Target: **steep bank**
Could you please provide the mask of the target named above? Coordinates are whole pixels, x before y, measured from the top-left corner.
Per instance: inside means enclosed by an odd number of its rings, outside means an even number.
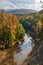
[[[43,65],[43,41],[40,42],[42,43],[37,44],[39,45],[34,46],[31,52],[28,56],[26,60],[24,61],[22,65]]]

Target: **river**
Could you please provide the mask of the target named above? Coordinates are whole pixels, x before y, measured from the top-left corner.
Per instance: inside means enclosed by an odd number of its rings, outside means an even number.
[[[25,34],[25,36],[24,36],[24,41],[23,44],[19,44],[19,45],[17,44],[14,46],[14,48],[12,48],[10,50],[9,49],[7,51],[5,51],[2,53],[7,52],[7,54],[4,55],[7,55],[5,56],[6,57],[6,56],[11,56],[10,57],[4,60],[4,62],[3,63],[1,63],[1,65],[5,65],[6,64],[6,65],[21,65],[23,62],[28,56],[32,49],[32,44],[33,42],[32,42],[33,39],[32,39],[32,37],[26,34]],[[15,60],[16,64],[15,64],[12,62],[12,59],[13,61]],[[9,60],[10,60],[10,64],[9,64]],[[6,64],[7,62],[8,64]],[[15,48],[16,48],[16,49]],[[11,62],[12,62],[12,63]],[[12,63],[13,63],[13,64]]]

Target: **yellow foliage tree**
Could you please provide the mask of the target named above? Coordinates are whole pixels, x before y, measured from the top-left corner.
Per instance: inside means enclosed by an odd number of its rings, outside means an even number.
[[[42,21],[41,20],[37,20],[36,22],[36,26],[35,29],[37,33],[41,31],[42,27]]]
[[[1,40],[1,35],[3,35],[3,31],[2,31],[5,27],[6,29],[4,31],[7,29],[8,31],[9,28],[11,35],[12,33],[12,38],[15,39],[16,37],[16,26],[18,22],[18,17],[16,15],[10,14],[5,14],[3,10],[1,13],[0,11],[0,38]],[[8,28],[8,29],[6,28],[7,26]],[[6,38],[6,37],[5,36],[5,38]],[[3,39],[4,39],[4,38],[3,37]]]

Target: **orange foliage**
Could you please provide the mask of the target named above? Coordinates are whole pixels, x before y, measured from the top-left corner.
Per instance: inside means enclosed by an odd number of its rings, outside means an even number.
[[[4,27],[6,26],[10,28],[12,33],[17,34],[15,33],[14,32],[16,28],[16,26],[18,22],[18,17],[16,15],[10,14],[5,14],[3,10],[1,13],[0,11],[0,30]]]

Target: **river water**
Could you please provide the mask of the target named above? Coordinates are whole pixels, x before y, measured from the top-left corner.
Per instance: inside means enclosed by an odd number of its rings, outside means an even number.
[[[1,57],[5,59],[0,63],[0,65],[21,65],[28,56],[32,49],[32,42],[33,44],[32,39],[33,41],[32,37],[28,36],[30,35],[25,34],[24,39],[24,40],[23,44],[19,43],[21,44],[16,44],[15,46],[10,49],[6,50],[2,52],[0,52],[0,56],[3,56]],[[2,60],[1,58],[0,61]]]
[[[25,34],[24,38],[24,42],[21,46],[20,44],[21,52],[15,53],[14,56],[15,61],[16,59],[17,65],[21,65],[26,58],[27,58],[29,53],[31,52],[32,48],[32,37],[31,37],[26,34]]]

